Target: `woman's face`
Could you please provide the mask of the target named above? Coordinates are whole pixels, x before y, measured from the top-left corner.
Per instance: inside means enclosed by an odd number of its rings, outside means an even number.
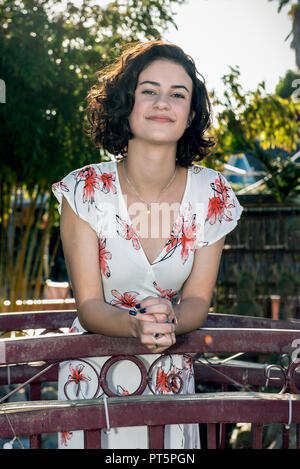
[[[129,122],[132,133],[135,139],[139,139],[156,144],[173,144],[177,142],[183,134],[187,126],[187,122],[190,116],[191,101],[193,88],[192,80],[183,67],[177,63],[162,59],[158,59],[145,68],[139,75],[135,92],[135,103],[129,118]]]

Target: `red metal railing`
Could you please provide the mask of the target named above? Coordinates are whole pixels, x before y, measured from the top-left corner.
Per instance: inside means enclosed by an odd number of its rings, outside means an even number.
[[[40,329],[42,328],[54,330],[54,329],[70,327],[77,314],[76,308],[68,310],[46,310],[36,311],[0,313],[0,331],[14,331],[30,329]],[[219,314],[209,313],[206,321],[203,327],[224,328],[228,327],[239,328],[281,329],[300,329],[300,320],[294,319],[288,321],[282,320],[276,320],[265,318],[231,315],[233,314]]]
[[[207,423],[208,447],[224,447],[224,424],[217,442],[217,425],[226,423],[243,422],[253,423],[253,448],[262,447],[262,429],[264,423],[297,424],[297,445],[300,449],[300,375],[297,371],[298,362],[291,359],[297,357],[295,346],[300,340],[300,329],[297,323],[256,318],[210,314],[203,328],[177,338],[177,343],[167,351],[173,353],[194,353],[195,382],[222,382],[223,392],[230,383],[244,392],[199,393],[193,396],[178,395],[170,396],[141,396],[109,397],[110,420],[113,426],[149,425],[149,448],[163,448],[163,425],[174,423]],[[112,338],[94,334],[66,334],[0,339],[0,385],[8,383],[30,385],[30,401],[19,403],[4,403],[5,399],[0,399],[0,438],[10,438],[16,435],[29,435],[32,449],[40,446],[40,434],[61,431],[81,429],[86,430],[86,447],[100,447],[101,429],[106,427],[103,399],[72,401],[38,401],[40,397],[40,386],[44,381],[57,381],[57,364],[64,360],[95,356],[120,357],[120,352],[128,357],[148,353],[146,349],[134,339]],[[0,314],[0,330],[53,329],[69,327],[75,317],[76,311]],[[254,353],[287,355],[290,359],[286,366],[278,364],[271,369],[262,364],[243,362],[239,360],[217,359],[207,358],[206,353],[221,354]],[[274,388],[282,389],[286,394],[252,392],[267,383]],[[288,430],[283,426],[283,447],[288,447]]]
[[[230,392],[232,393],[219,393],[197,394],[193,396],[180,395],[176,396],[129,396],[121,398],[109,398],[108,405],[111,425],[115,427],[146,425],[149,427],[149,449],[163,449],[163,429],[166,424],[185,423],[208,423],[208,448],[217,448],[216,428],[218,423],[254,422],[253,448],[258,448],[262,447],[261,434],[262,423],[288,423],[289,415],[289,396],[276,394]],[[101,430],[107,427],[103,399],[68,401],[49,401],[22,403],[10,403],[2,406],[0,417],[1,436],[14,437],[9,422],[18,436],[31,434],[32,448],[38,447],[38,439],[36,435],[46,432],[86,429],[86,448],[99,448],[101,444],[100,438]],[[300,396],[292,396],[293,410],[293,422],[300,422]],[[298,429],[298,449],[299,447],[299,424]]]

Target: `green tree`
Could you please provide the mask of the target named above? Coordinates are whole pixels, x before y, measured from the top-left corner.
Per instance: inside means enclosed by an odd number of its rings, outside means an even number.
[[[265,183],[278,202],[284,202],[292,200],[300,195],[300,169],[294,162],[280,154],[275,160],[271,156],[269,150],[276,147],[289,152],[296,150],[299,143],[300,132],[299,127],[300,103],[292,98],[283,98],[275,94],[266,94],[264,82],[260,83],[255,91],[244,92],[238,81],[240,73],[238,65],[236,68],[230,66],[231,72],[222,78],[226,88],[224,102],[214,96],[212,101],[216,105],[221,106],[221,110],[217,117],[218,124],[213,133],[218,142],[212,156],[227,161],[232,154],[246,153],[251,154],[260,160],[266,172]]]
[[[289,5],[290,7],[288,14],[292,19],[292,30],[288,35],[285,40],[289,39],[291,35],[292,37],[291,48],[295,50],[295,59],[298,69],[300,69],[300,0],[275,0],[278,3],[278,12],[279,14],[284,6]],[[269,0],[270,1],[274,1],[274,0]]]
[[[52,226],[57,215],[55,211],[55,199],[49,193],[51,184],[75,168],[87,164],[93,159],[100,159],[99,154],[84,133],[86,97],[88,89],[96,80],[95,72],[115,59],[120,53],[124,44],[135,41],[159,38],[170,24],[175,25],[172,4],[182,4],[186,0],[114,0],[104,8],[91,0],[83,0],[79,7],[69,1],[66,5],[60,0],[0,0],[0,77],[6,84],[6,103],[0,105],[0,311],[4,300],[10,298],[12,311],[17,299],[40,298],[43,278],[48,276],[53,260],[45,261],[45,255]]]
[[[288,98],[293,95],[296,95],[296,98],[300,100],[300,95],[299,91],[300,89],[300,74],[293,71],[292,70],[288,70],[283,78],[281,78],[278,84],[275,89],[276,94],[282,98]]]

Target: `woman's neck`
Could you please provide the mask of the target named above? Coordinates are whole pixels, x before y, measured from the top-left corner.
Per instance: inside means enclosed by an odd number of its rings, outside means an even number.
[[[144,144],[140,147],[130,142],[128,149],[128,155],[123,163],[123,171],[125,168],[125,175],[131,182],[139,193],[144,195],[145,198],[157,195],[169,182],[173,176],[176,168],[176,146],[148,146]]]

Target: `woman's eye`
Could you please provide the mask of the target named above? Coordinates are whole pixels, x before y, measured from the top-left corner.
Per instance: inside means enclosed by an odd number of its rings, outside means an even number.
[[[142,94],[150,94],[151,95],[155,93],[153,90],[144,90],[143,89]]]
[[[156,91],[148,89],[146,89],[142,91],[142,94],[146,94],[151,96],[156,94]],[[179,93],[174,93],[170,95],[172,96],[170,97],[173,97],[177,99],[185,99],[185,96],[183,94]]]
[[[177,98],[185,99],[185,96],[179,93],[174,93],[173,96],[175,96]]]

